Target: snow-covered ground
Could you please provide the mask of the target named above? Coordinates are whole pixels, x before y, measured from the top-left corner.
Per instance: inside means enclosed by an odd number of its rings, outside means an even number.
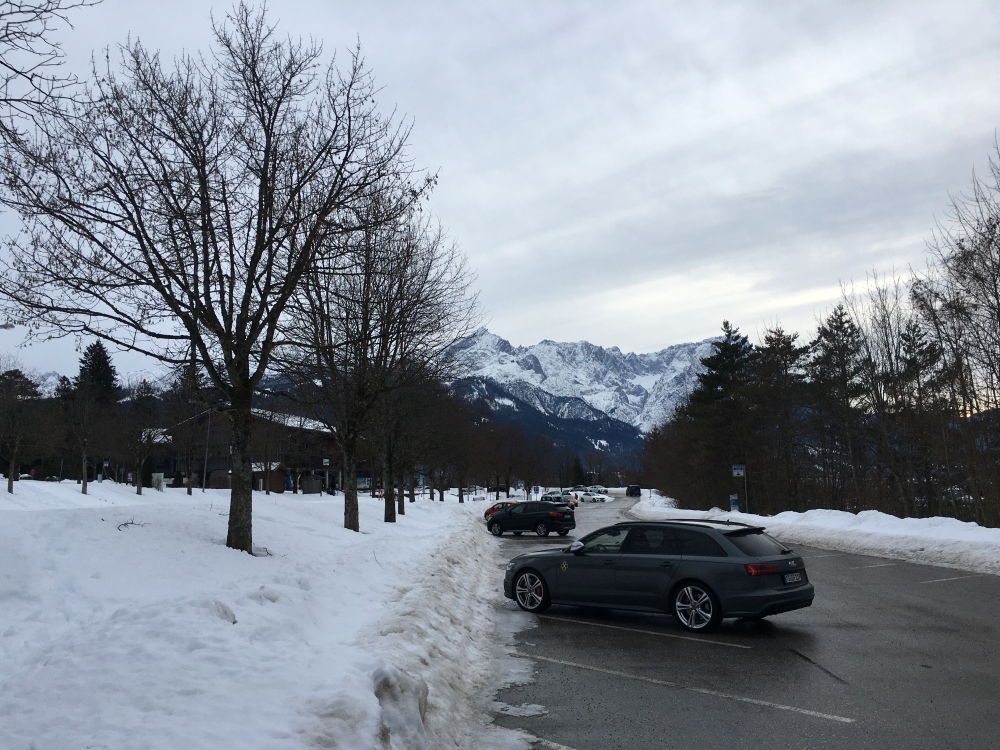
[[[258,557],[225,548],[228,492],[147,491],[137,498],[133,488],[94,483],[85,497],[74,483],[17,482],[14,495],[0,494],[0,747],[43,750],[69,748],[440,748],[482,746],[527,747],[517,735],[486,727],[489,698],[484,689],[494,681],[497,652],[495,613],[502,576],[496,541],[481,528],[482,503],[417,501],[395,525],[382,523],[382,501],[361,496],[361,534],[343,530],[343,498],[254,493],[254,536]]]
[[[923,518],[899,518],[876,511],[866,511],[856,514],[832,510],[812,510],[802,513],[788,511],[772,516],[728,512],[715,508],[705,512],[677,509],[674,499],[644,492],[642,500],[630,510],[639,519],[699,518],[726,519],[763,526],[773,535],[785,541],[832,549],[932,564],[982,573],[1000,574],[1000,529],[985,528],[976,524],[943,517]]]

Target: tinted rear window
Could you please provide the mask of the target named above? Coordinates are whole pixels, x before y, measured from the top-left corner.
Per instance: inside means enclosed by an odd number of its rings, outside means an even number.
[[[683,529],[675,529],[675,536],[680,544],[681,554],[688,556],[699,556],[722,557],[728,556],[724,549],[713,539],[705,533]]]
[[[751,531],[728,534],[726,538],[745,554],[752,557],[769,557],[783,554],[787,548],[779,542],[762,531]]]

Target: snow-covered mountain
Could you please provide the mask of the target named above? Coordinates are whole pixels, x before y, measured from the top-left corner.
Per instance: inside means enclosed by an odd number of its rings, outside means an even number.
[[[622,353],[618,347],[604,348],[585,341],[569,343],[546,340],[528,347],[516,347],[483,327],[456,345],[454,355],[464,378],[494,383],[543,414],[564,419],[593,421],[607,416],[647,432],[667,419],[677,404],[684,401],[697,382],[696,375],[703,370],[699,360],[711,354],[713,339],[671,346],[660,351],[646,354]]]

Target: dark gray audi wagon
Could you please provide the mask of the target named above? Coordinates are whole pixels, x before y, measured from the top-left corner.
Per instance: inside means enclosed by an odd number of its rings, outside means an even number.
[[[802,558],[765,533],[763,528],[738,523],[696,520],[652,522],[625,522],[595,531],[563,549],[542,551],[519,556],[508,562],[503,592],[524,610],[541,613],[552,603],[671,613],[685,629],[702,632],[713,629],[725,617],[759,618],[810,606],[815,592],[807,576]]]

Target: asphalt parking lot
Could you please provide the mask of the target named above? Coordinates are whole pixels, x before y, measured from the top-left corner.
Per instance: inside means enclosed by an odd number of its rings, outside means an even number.
[[[539,616],[510,611],[526,625],[515,637],[515,652],[532,662],[534,681],[502,690],[496,700],[512,706],[537,703],[547,712],[532,716],[498,715],[495,724],[523,730],[540,739],[536,747],[579,750],[618,748],[880,748],[1000,748],[1000,577],[792,545],[803,556],[817,595],[812,607],[754,623],[727,620],[714,634],[691,636],[667,616],[556,606]],[[623,499],[609,505],[577,509],[577,529],[566,538],[502,537],[506,557],[542,547],[563,546],[594,529],[619,521],[632,502]]]

